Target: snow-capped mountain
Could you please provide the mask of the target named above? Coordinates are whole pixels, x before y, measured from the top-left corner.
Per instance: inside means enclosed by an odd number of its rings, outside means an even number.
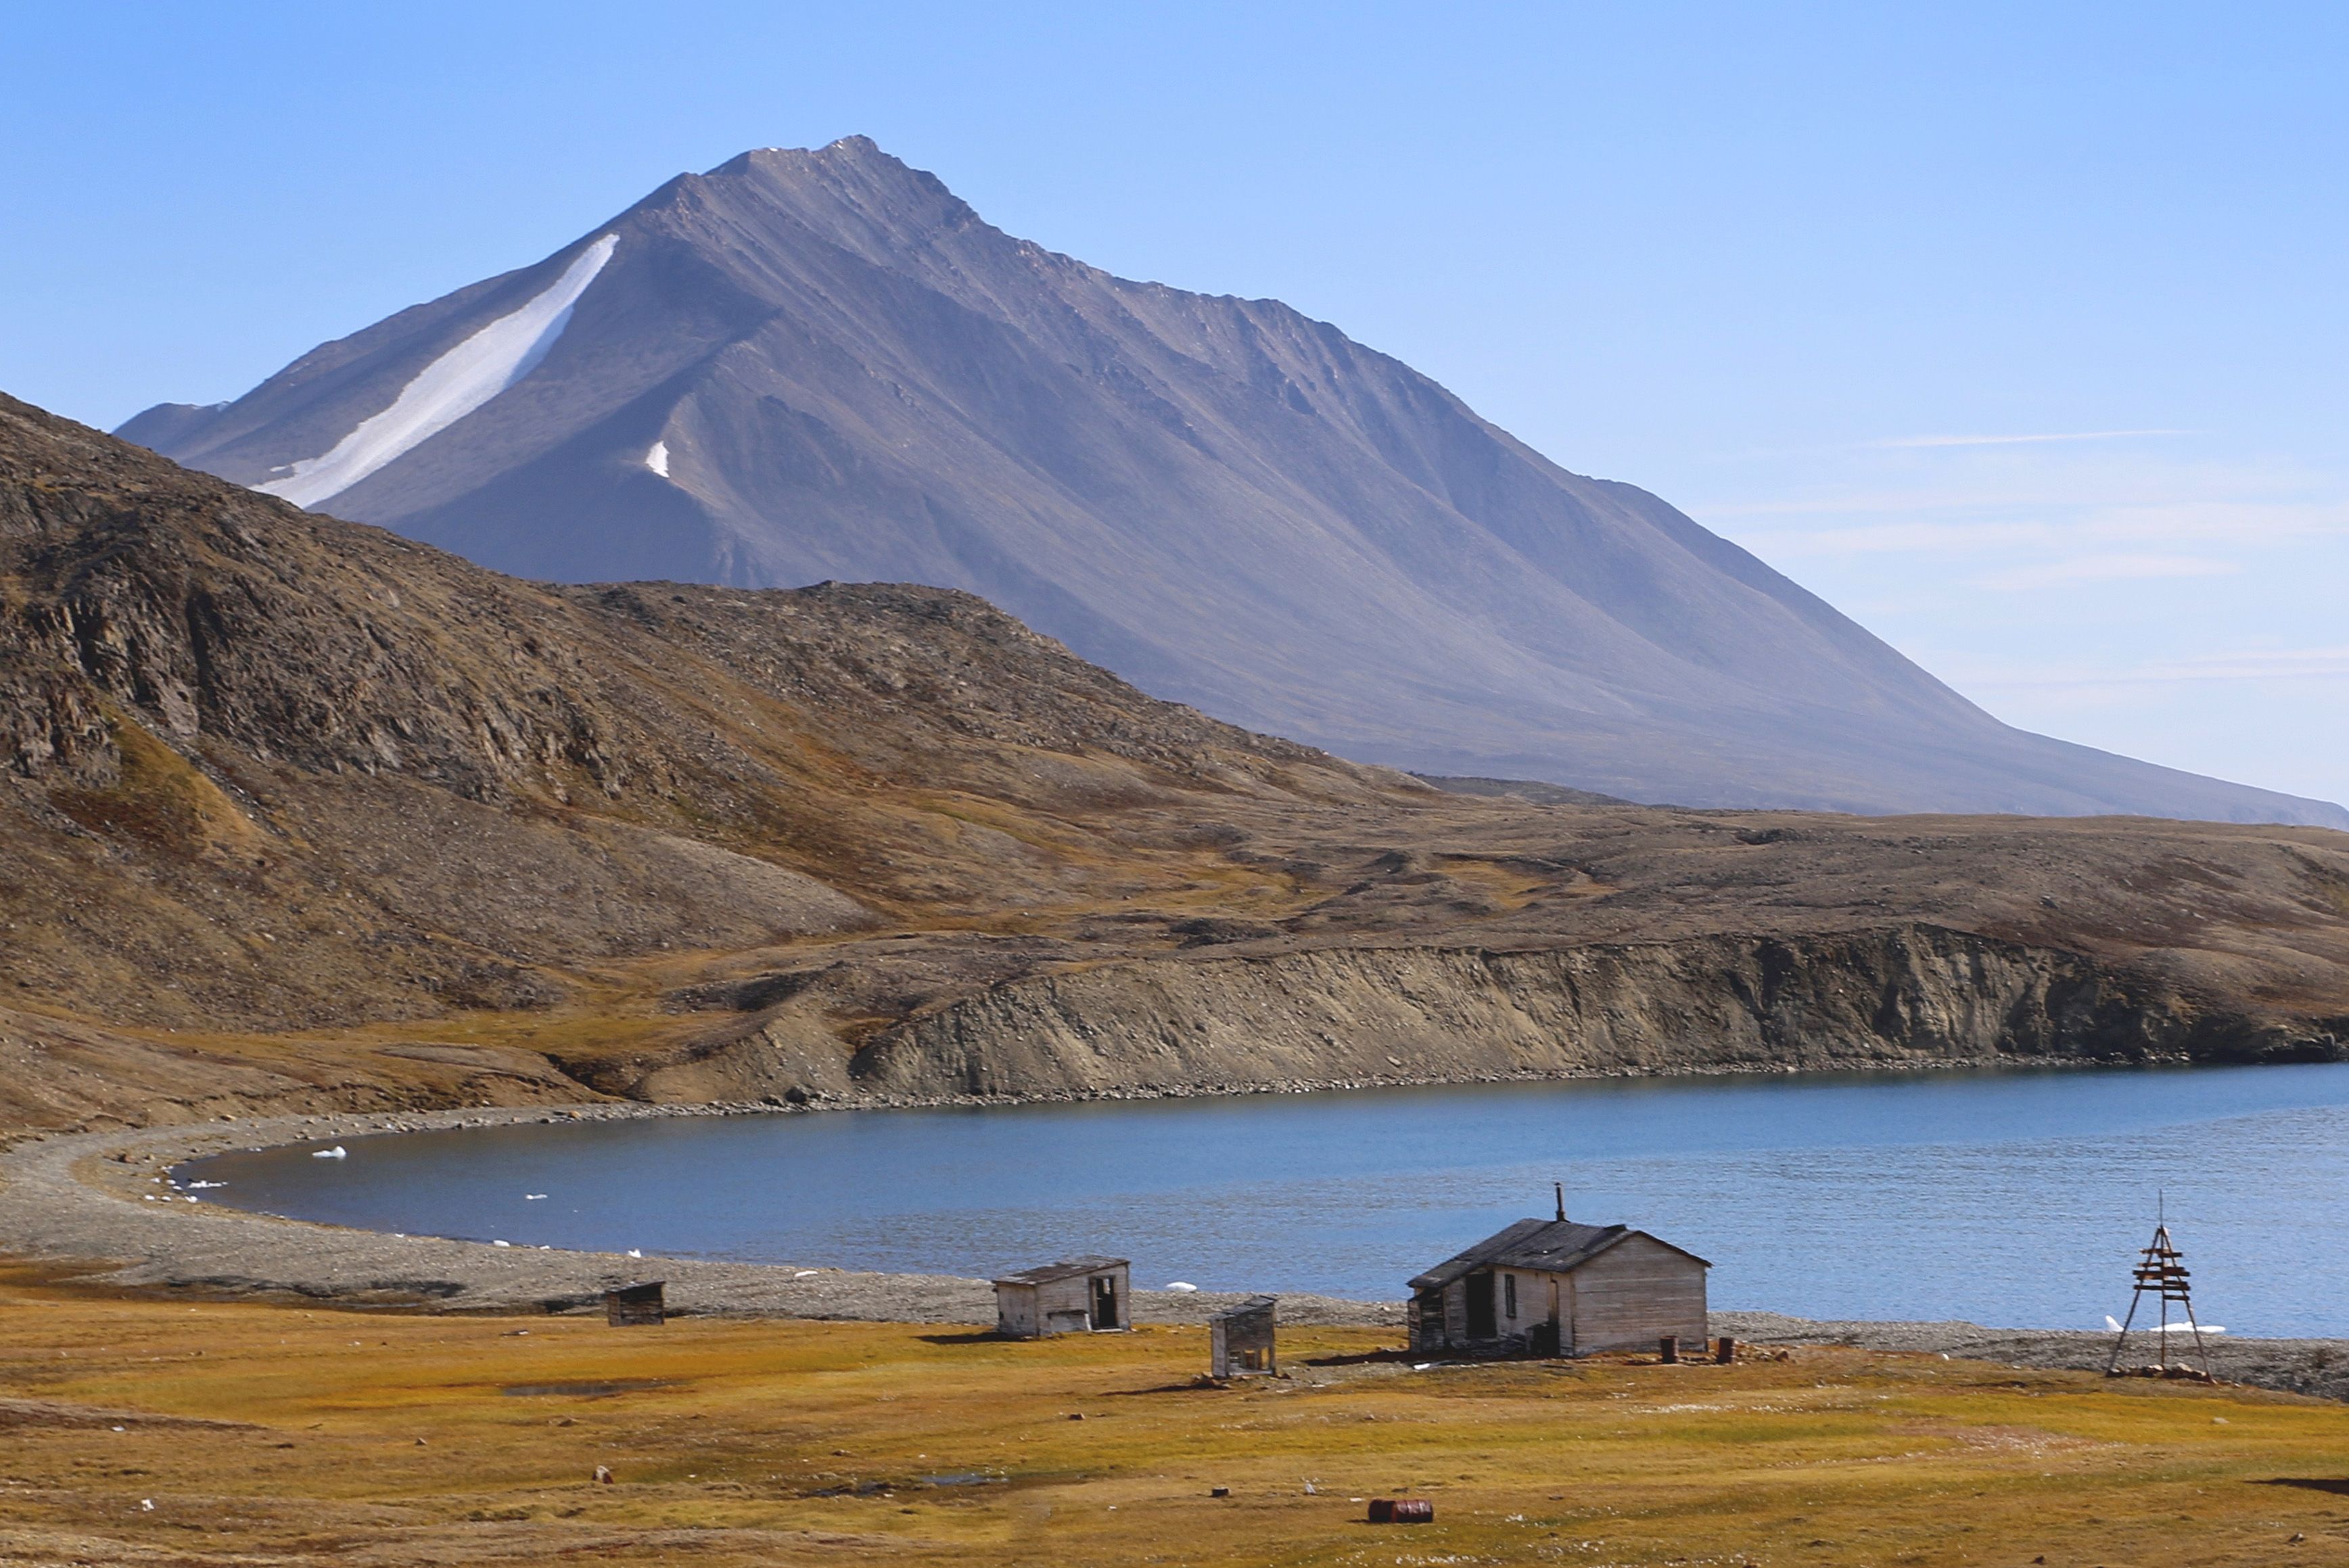
[[[1156,694],[1360,758],[1442,773],[1532,778],[1642,799],[1866,810],[2104,812],[2349,824],[2341,808],[2164,769],[2006,727],[1802,588],[1641,490],[1570,474],[1485,420],[1433,380],[1277,302],[1208,296],[1119,278],[993,229],[936,180],[854,137],[817,150],[763,150],[673,181],[548,259],[413,308],[312,352],[231,405],[150,408],[119,432],[193,466],[334,514],[386,525],[515,574],[574,582],[655,577],[760,587],[832,579],[903,580],[973,590]]]

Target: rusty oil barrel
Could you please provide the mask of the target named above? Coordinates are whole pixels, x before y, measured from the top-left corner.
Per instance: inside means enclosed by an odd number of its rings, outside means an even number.
[[[1411,1523],[1432,1522],[1434,1516],[1433,1501],[1425,1499],[1372,1499],[1368,1504],[1368,1522],[1375,1523]]]

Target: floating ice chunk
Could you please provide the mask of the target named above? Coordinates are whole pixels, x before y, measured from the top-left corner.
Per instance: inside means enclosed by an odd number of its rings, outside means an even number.
[[[583,250],[554,284],[519,309],[486,325],[424,367],[387,408],[363,421],[320,457],[296,460],[289,476],[252,487],[307,509],[343,491],[482,406],[532,371],[562,335],[574,304],[613,254],[617,238],[607,233]]]
[[[203,1190],[212,1190],[224,1187],[227,1183],[220,1181],[197,1181],[187,1184],[190,1191]]]
[[[312,1157],[318,1159],[344,1160],[347,1158],[347,1151],[344,1147],[337,1145],[329,1150],[314,1151]]]
[[[2156,1335],[2190,1335],[2197,1332],[2205,1335],[2220,1335],[2228,1331],[2220,1326],[2172,1323],[2166,1325],[2137,1325],[2130,1327],[2128,1332]],[[2107,1314],[2106,1320],[2109,1330],[2115,1333],[2123,1332],[2123,1324]]]
[[[644,458],[645,465],[655,474],[664,479],[669,478],[669,454],[666,440],[657,440]]]
[[[524,1201],[543,1201],[549,1195],[544,1193],[533,1193],[532,1194],[524,1194]]]
[[[1189,1294],[1196,1292],[1199,1287],[1189,1282],[1176,1281],[1168,1283],[1164,1288],[1170,1292]]]

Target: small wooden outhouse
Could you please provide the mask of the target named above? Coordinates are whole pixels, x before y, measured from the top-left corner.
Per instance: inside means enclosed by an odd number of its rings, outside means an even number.
[[[1410,1281],[1409,1333],[1414,1353],[1484,1357],[1579,1355],[1606,1350],[1654,1347],[1664,1336],[1698,1343],[1707,1335],[1707,1260],[1630,1227],[1529,1219],[1517,1222]]]
[[[660,1326],[666,1323],[665,1281],[648,1281],[619,1285],[606,1290],[604,1298],[608,1325],[612,1326]]]
[[[1275,1342],[1277,1297],[1258,1295],[1212,1315],[1209,1320],[1210,1334],[1211,1376],[1217,1378],[1277,1372]]]
[[[1089,1256],[1061,1261],[995,1279],[999,1307],[998,1332],[1009,1336],[1030,1337],[1079,1332],[1102,1332],[1130,1329],[1130,1264],[1126,1259]]]

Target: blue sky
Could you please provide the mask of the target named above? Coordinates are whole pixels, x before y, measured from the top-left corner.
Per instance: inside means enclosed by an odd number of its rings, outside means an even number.
[[[813,145],[857,131],[943,178],[999,225],[1125,274],[1290,303],[1422,367],[1565,466],[1650,487],[1788,572],[2011,722],[2197,770],[2349,800],[2349,7],[2309,5],[1694,5],[1026,6],[539,4],[160,6],[87,3],[0,14],[0,388],[108,427],[152,401],[232,397],[317,342],[554,249],[667,178],[759,145]]]

